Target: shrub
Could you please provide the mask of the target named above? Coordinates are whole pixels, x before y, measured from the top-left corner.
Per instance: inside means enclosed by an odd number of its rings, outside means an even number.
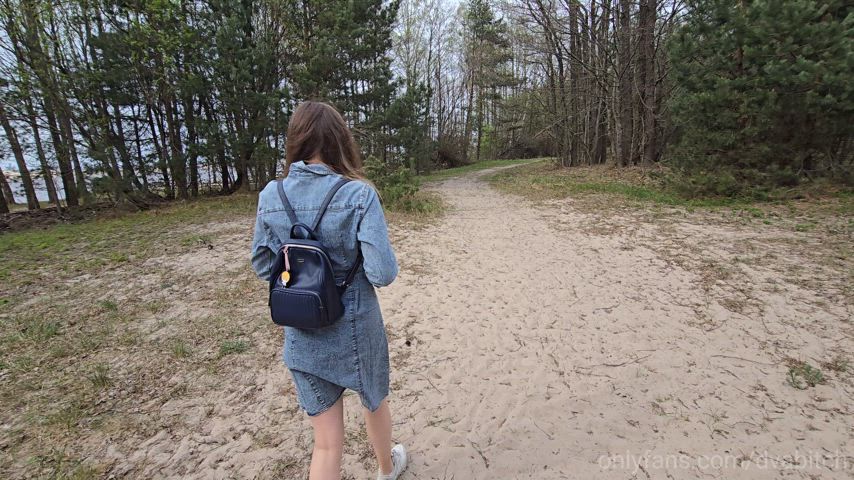
[[[365,169],[366,173],[377,189],[385,207],[396,210],[410,211],[417,210],[417,194],[419,187],[417,180],[409,168],[401,164],[385,162],[374,157],[368,157],[365,162]]]

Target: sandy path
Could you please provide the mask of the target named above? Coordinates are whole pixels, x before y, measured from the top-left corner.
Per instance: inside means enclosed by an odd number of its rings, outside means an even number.
[[[665,254],[672,238],[732,239],[736,232],[684,224],[664,237],[658,228],[626,221],[622,233],[592,234],[589,230],[602,219],[570,208],[537,210],[488,187],[476,174],[444,182],[436,187],[453,207],[443,222],[430,229],[394,232],[403,270],[396,284],[380,292],[393,352],[397,436],[414,451],[410,478],[746,478],[850,478],[854,462],[834,457],[853,453],[851,378],[801,392],[787,385],[777,346],[784,345],[791,357],[822,360],[831,348],[851,350],[851,306],[842,300],[816,307],[815,293],[789,285],[752,295],[763,307],[745,315],[725,309],[726,287],[707,289],[699,276],[678,266]],[[824,465],[802,468],[775,458],[800,454]],[[754,281],[763,284],[762,271],[746,273]],[[721,258],[721,253],[694,251],[695,255]]]
[[[395,438],[409,446],[412,458],[406,479],[693,479],[852,478],[854,387],[851,374],[826,371],[828,383],[800,391],[786,384],[786,356],[819,364],[836,356],[853,359],[849,259],[822,261],[822,237],[708,221],[702,214],[643,218],[644,208],[599,212],[567,200],[537,207],[488,187],[480,172],[433,185],[451,207],[443,219],[423,228],[394,225],[392,235],[402,268],[398,281],[379,292],[391,343]],[[143,299],[152,309],[128,326],[139,337],[132,349],[118,347],[100,355],[117,380],[98,400],[104,412],[98,428],[76,433],[72,452],[112,478],[303,478],[312,442],[309,421],[299,412],[289,376],[280,362],[281,334],[267,319],[264,285],[253,277],[247,263],[252,217],[192,230],[209,236],[216,247],[189,248],[82,280],[90,290],[123,306]],[[375,466],[362,429],[358,398],[346,395],[345,479],[372,478]],[[223,357],[217,353],[223,339],[247,338],[249,351]],[[175,338],[186,341],[194,352],[186,359],[171,359]],[[134,288],[116,290],[131,274]]]

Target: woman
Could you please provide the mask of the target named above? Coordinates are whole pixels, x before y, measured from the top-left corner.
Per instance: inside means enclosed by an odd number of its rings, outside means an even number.
[[[314,217],[325,195],[341,176],[354,180],[341,187],[329,205],[316,233],[331,255],[337,282],[342,280],[357,259],[360,248],[363,256],[363,266],[342,296],[345,313],[335,324],[318,330],[303,330],[285,327],[284,360],[292,374],[300,406],[309,415],[314,431],[314,445],[309,480],[339,479],[344,437],[342,394],[346,388],[358,392],[363,405],[366,429],[379,465],[378,479],[397,479],[406,466],[407,456],[403,445],[391,446],[391,418],[386,399],[389,389],[389,369],[388,346],[378,300],[373,288],[390,284],[397,276],[398,266],[388,238],[387,228],[379,196],[362,173],[362,163],[358,147],[343,118],[331,105],[319,102],[304,102],[296,109],[289,123],[287,135],[287,175],[283,185],[288,198],[299,220],[308,224]],[[267,280],[277,251],[288,237],[291,225],[277,192],[276,182],[272,182],[260,193],[252,251],[252,265],[260,278]]]

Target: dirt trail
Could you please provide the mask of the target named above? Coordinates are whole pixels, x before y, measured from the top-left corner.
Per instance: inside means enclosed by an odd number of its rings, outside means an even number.
[[[850,478],[852,472],[854,388],[851,373],[825,371],[829,382],[800,391],[787,384],[786,356],[818,364],[836,357],[853,358],[851,306],[846,287],[846,262],[816,265],[809,278],[789,279],[792,266],[815,262],[808,250],[793,249],[785,233],[772,242],[747,227],[706,222],[701,216],[669,217],[649,223],[626,211],[595,213],[566,200],[538,207],[490,188],[480,172],[433,185],[451,207],[442,219],[424,228],[392,227],[392,236],[402,269],[397,282],[379,292],[390,340],[395,437],[412,451],[408,479],[718,478],[723,479]],[[156,363],[134,376],[138,391],[118,384],[109,395],[138,397],[137,406],[123,404],[105,426],[80,441],[79,448],[116,478],[299,478],[306,471],[311,443],[309,422],[298,410],[289,375],[279,361],[282,336],[266,319],[264,285],[253,277],[247,265],[250,217],[209,228],[216,248],[148,260],[129,295],[149,295],[166,308],[136,325],[152,346],[180,336],[193,345],[240,334],[250,337],[249,352],[218,358],[215,347],[178,362]],[[346,478],[371,478],[375,468],[362,430],[358,399],[347,394]],[[105,291],[129,273],[119,271],[97,278]],[[147,359],[112,357],[116,377],[124,365]]]
[[[450,180],[436,187],[453,207],[446,219],[432,229],[395,232],[403,271],[397,283],[380,294],[394,351],[394,410],[399,423],[397,436],[413,449],[412,478],[460,479],[481,478],[780,478],[780,470],[767,467],[773,456],[853,454],[851,376],[803,392],[786,384],[787,367],[779,363],[784,354],[816,363],[836,353],[851,353],[851,306],[842,299],[819,301],[825,295],[778,281],[774,292],[756,291],[740,296],[723,281],[709,285],[708,278],[679,266],[672,256],[677,241],[686,246],[677,255],[734,264],[721,250],[726,243],[746,241],[744,229],[677,223],[666,228],[619,216],[607,218],[575,209],[567,202],[557,202],[552,208],[536,209],[486,186],[477,174]],[[819,458],[830,466],[800,469],[781,461],[775,466],[798,478],[850,478],[853,464]],[[730,280],[745,289],[761,288],[777,272],[757,266]],[[744,314],[729,310],[742,303]],[[730,468],[712,468],[725,461]]]

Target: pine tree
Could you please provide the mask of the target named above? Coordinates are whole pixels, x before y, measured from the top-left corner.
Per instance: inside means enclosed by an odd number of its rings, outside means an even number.
[[[386,159],[389,152],[389,129],[384,111],[390,106],[397,86],[392,75],[388,53],[391,48],[391,35],[398,7],[398,1],[388,2],[381,0],[337,0],[333,1],[291,0],[286,8],[289,30],[296,33],[289,43],[294,99],[318,99],[331,101],[342,112],[359,135],[359,139],[366,154]]]
[[[469,73],[469,108],[467,113],[464,154],[466,160],[468,156],[468,145],[472,131],[476,129],[475,161],[480,160],[486,111],[486,102],[497,102],[496,87],[511,83],[502,68],[510,59],[509,42],[507,38],[507,27],[502,19],[497,18],[488,0],[470,0],[464,9],[464,20],[467,66]]]
[[[692,0],[688,16],[669,44],[675,84],[680,86],[672,101],[674,124],[679,128],[677,144],[672,156],[677,165],[711,182],[707,187],[720,193],[734,193],[745,185],[794,184],[804,175],[840,175],[851,165],[852,153],[843,151],[845,143],[853,139],[850,124],[854,107],[854,9],[841,0],[822,2],[806,0],[764,1]]]

